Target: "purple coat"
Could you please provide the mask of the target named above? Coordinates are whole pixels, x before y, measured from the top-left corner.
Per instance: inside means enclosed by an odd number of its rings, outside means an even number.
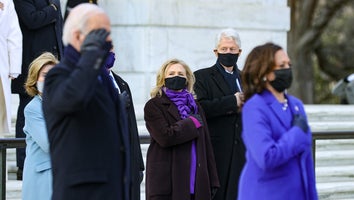
[[[311,143],[312,135],[310,130],[305,134],[299,127],[290,125],[294,114],[300,114],[306,117],[303,105],[301,101],[292,96],[286,95],[289,105],[286,111],[282,110],[282,106],[269,91],[265,91],[252,97],[244,104],[243,111],[243,131],[242,136],[246,146],[246,162],[241,175],[239,186],[239,193],[238,200],[258,200],[262,199],[281,200],[318,200],[315,181],[314,166],[311,154]]]
[[[219,184],[212,147],[204,115],[200,106],[198,106],[199,113],[202,117],[205,125],[197,129],[191,119],[187,118],[182,120],[176,106],[169,100],[167,96],[163,93],[162,97],[156,97],[149,100],[146,104],[144,110],[144,118],[146,122],[146,126],[152,138],[147,154],[146,175],[146,200],[179,200],[190,199],[190,171],[191,149],[192,141],[195,140],[196,144],[197,164],[195,190],[195,199],[207,200],[211,200],[211,188],[218,188]]]

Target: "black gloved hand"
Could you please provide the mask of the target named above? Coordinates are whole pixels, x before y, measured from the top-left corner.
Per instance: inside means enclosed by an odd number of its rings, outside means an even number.
[[[104,50],[108,53],[112,47],[111,45],[109,48],[108,48],[106,40],[110,33],[104,29],[102,28],[100,29],[95,29],[88,33],[84,40],[82,45],[81,46],[81,53],[86,52],[84,51],[99,50]]]
[[[292,124],[293,126],[297,126],[302,129],[306,134],[309,128],[306,120],[304,116],[297,114],[295,115],[294,115]]]
[[[83,42],[81,46],[81,54],[84,58],[85,55],[89,57],[90,59],[94,59],[94,69],[99,69],[102,65],[108,55],[109,52],[112,48],[112,42],[110,41],[106,41],[106,40],[110,33],[104,29],[95,29],[97,30],[92,30],[86,37]]]
[[[201,125],[202,127],[204,125],[203,121],[200,115],[198,114],[193,114],[189,115],[191,116],[198,120],[198,121]]]

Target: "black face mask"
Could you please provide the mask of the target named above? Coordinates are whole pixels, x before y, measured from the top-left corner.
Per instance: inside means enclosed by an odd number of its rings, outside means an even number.
[[[175,77],[165,78],[165,85],[168,89],[175,90],[180,90],[186,88],[186,78],[179,76],[173,76]]]
[[[233,54],[229,53],[223,54],[218,53],[218,57],[217,61],[223,65],[223,66],[228,67],[236,66],[236,63],[238,59],[239,54]]]
[[[275,80],[271,81],[270,80],[270,84],[276,91],[280,92],[283,92],[284,90],[289,88],[291,85],[293,77],[292,78],[292,73],[291,68],[286,68],[288,69],[284,69],[274,70],[275,78]]]

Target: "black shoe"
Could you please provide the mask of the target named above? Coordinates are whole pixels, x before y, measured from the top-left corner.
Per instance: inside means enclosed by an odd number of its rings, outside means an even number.
[[[17,180],[22,180],[23,170],[22,168],[18,168],[17,173]]]

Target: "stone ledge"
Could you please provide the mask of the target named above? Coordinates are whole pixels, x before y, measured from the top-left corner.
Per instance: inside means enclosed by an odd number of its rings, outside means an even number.
[[[21,200],[22,190],[22,181],[12,180],[8,180],[6,183],[6,200]]]
[[[321,166],[317,167],[317,165],[315,171],[317,176],[325,177],[324,176],[330,177],[334,177],[338,176],[343,177],[348,177],[348,179],[352,179],[353,180],[352,182],[354,185],[354,166],[352,165],[334,165],[328,166]],[[354,186],[352,189],[354,193]],[[327,163],[330,164],[332,163]]]
[[[320,199],[323,200],[331,200],[335,199],[337,200],[342,199],[340,200],[349,199],[354,199],[354,189],[353,191],[354,186],[354,182],[340,182],[336,183],[317,183],[317,190],[319,195],[320,193]]]
[[[312,121],[317,122],[336,122],[338,121],[345,122],[343,121],[352,122],[354,121],[354,105],[326,104],[320,104],[316,105],[312,104],[307,104],[303,106],[305,106],[305,110],[307,115],[310,122]]]
[[[317,122],[312,121],[311,122],[309,118],[309,125],[311,128],[312,132],[317,131],[353,131],[354,133],[354,125],[353,121],[340,121],[341,118],[337,120],[339,121],[315,121]]]

